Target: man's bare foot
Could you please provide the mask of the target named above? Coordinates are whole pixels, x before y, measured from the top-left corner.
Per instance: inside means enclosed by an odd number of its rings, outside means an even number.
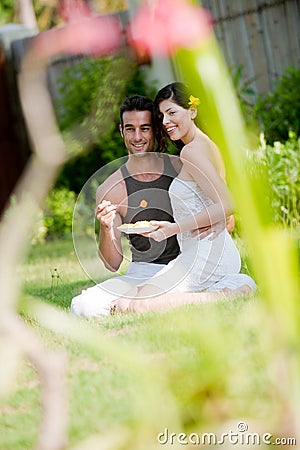
[[[110,308],[110,314],[113,315],[117,312],[125,312],[127,311],[132,300],[131,298],[120,298],[113,301]]]

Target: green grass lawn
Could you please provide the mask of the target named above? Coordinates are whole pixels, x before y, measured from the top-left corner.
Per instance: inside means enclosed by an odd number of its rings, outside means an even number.
[[[114,315],[97,320],[81,320],[71,317],[68,312],[71,298],[84,288],[93,284],[79,264],[71,240],[49,242],[32,248],[25,263],[18,268],[23,284],[20,312],[28,324],[41,339],[47,349],[66,353],[68,358],[67,382],[69,403],[68,449],[150,449],[163,447],[157,442],[157,435],[167,427],[170,432],[200,433],[211,432],[217,435],[230,430],[237,431],[237,424],[242,421],[247,422],[250,432],[281,434],[286,432],[285,425],[291,406],[283,353],[277,346],[276,331],[261,301],[257,298],[244,298],[223,301],[214,305],[190,306],[163,313]],[[40,383],[34,368],[25,360],[21,360],[15,375],[11,377],[10,389],[0,404],[0,450],[33,450],[38,431],[40,409],[39,402]],[[169,448],[182,448],[174,444]],[[229,444],[221,448],[231,448]]]

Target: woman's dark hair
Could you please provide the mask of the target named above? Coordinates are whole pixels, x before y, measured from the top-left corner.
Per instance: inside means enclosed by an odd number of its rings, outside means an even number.
[[[179,82],[173,82],[160,89],[156,95],[154,101],[155,107],[158,108],[160,102],[164,100],[170,99],[177,104],[185,109],[189,109],[189,96],[187,88],[183,83]]]
[[[164,100],[171,100],[180,106],[186,109],[189,109],[189,96],[187,88],[183,83],[179,82],[173,82],[160,89],[156,95],[154,101],[155,108],[154,112],[155,124],[157,139],[161,144],[163,150],[167,150],[167,143],[166,134],[162,126],[162,115],[159,109],[159,104]],[[178,149],[182,149],[184,145],[182,141],[178,140],[179,141],[171,141]]]

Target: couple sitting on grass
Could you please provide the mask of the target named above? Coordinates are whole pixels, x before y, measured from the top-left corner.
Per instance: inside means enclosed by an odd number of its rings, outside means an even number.
[[[255,283],[250,276],[240,273],[241,265],[240,255],[228,231],[232,226],[232,216],[233,206],[231,196],[225,181],[225,170],[218,147],[194,124],[199,100],[188,93],[184,84],[176,82],[166,86],[157,93],[154,102],[143,96],[134,96],[126,99],[120,109],[120,130],[129,155],[126,163],[98,187],[96,217],[100,224],[99,254],[106,267],[116,273],[123,260],[120,225],[132,224],[138,221],[150,221],[153,231],[141,234],[128,234],[131,244],[132,260],[125,275],[112,278],[85,290],[72,300],[71,311],[78,316],[93,317],[110,314],[115,311],[124,312],[137,312],[160,311],[186,304],[199,304],[248,293],[256,289]],[[163,153],[166,148],[167,136],[180,150],[180,157]]]

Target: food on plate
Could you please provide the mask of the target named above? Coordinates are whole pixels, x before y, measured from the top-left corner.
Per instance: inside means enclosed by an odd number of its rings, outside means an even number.
[[[142,220],[144,221],[138,221],[135,223],[125,223],[122,225],[118,227],[118,229],[126,234],[139,234],[148,233],[157,229],[159,227],[155,225],[150,224],[152,223],[146,220]]]
[[[133,228],[137,228],[152,227],[152,224],[148,221],[144,220],[146,221],[138,221],[135,223],[125,223],[121,226],[124,227]]]

